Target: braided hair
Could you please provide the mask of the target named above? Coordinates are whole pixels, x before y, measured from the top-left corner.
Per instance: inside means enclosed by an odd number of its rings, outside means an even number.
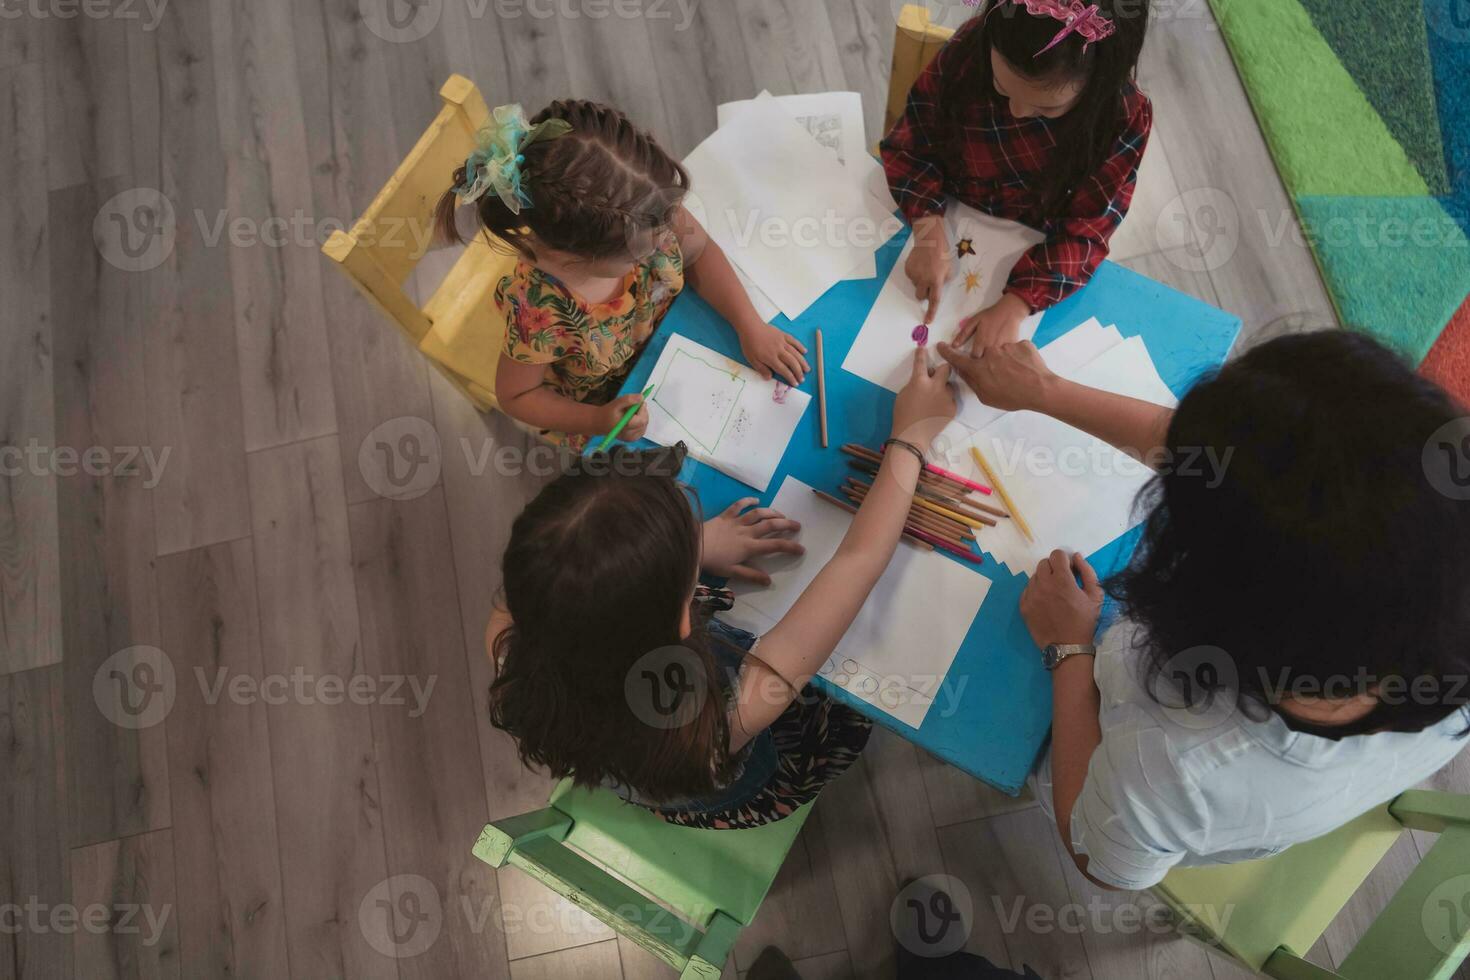
[[[480,225],[534,262],[536,245],[592,261],[626,255],[640,234],[666,228],[689,187],[689,173],[649,135],[637,127],[619,110],[587,100],[557,100],[530,120],[533,126],[554,118],[567,121],[572,130],[563,136],[530,144],[523,150],[522,185],[533,204],[515,215],[495,193],[484,194],[474,204]],[[464,243],[455,224],[456,196],[452,190],[441,197],[436,209],[436,226],[443,241]],[[465,183],[465,167],[454,173],[453,187]]]

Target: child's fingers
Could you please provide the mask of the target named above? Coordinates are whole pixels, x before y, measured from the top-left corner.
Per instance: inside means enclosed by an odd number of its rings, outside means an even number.
[[[924,323],[928,325],[932,324],[936,314],[940,298],[938,287],[930,287],[927,296],[928,303]]]
[[[735,565],[730,568],[730,577],[763,585],[771,585],[770,575],[759,569],[745,565]]]
[[[915,348],[913,356],[913,361],[911,375],[911,382],[916,382],[929,376],[928,360],[924,348]]]
[[[805,547],[795,539],[782,537],[770,537],[761,539],[754,543],[753,550],[756,555],[787,554],[801,555],[805,553]]]
[[[771,536],[800,533],[800,523],[794,520],[782,517],[774,517],[763,521],[752,527],[752,534],[758,538],[770,538],[774,540],[779,540]]]
[[[791,346],[795,347],[797,351],[803,355],[807,353],[807,347],[791,335],[787,334],[786,337],[787,341]]]
[[[805,374],[808,370],[804,360],[790,348],[785,348],[781,354],[781,360],[783,364],[796,377],[798,385],[804,378]]]
[[[738,500],[733,503],[722,513],[721,517],[733,518],[737,517],[746,509],[755,505],[760,501],[755,497],[746,497]]]
[[[775,519],[784,519],[785,515],[775,509],[767,507],[758,507],[748,511],[741,516],[741,523],[750,526],[757,525],[766,520]]]

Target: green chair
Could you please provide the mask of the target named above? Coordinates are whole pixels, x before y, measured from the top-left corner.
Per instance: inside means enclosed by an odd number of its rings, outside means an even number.
[[[1329,834],[1295,846],[1271,858],[1225,866],[1176,869],[1153,891],[1173,913],[1181,932],[1227,954],[1254,971],[1279,980],[1444,980],[1452,976],[1470,949],[1470,797],[1426,791],[1411,791]],[[1405,829],[1438,833],[1439,839],[1334,973],[1302,959]]]
[[[741,929],[752,921],[810,812],[810,803],[783,820],[750,830],[706,831],[669,824],[607,791],[575,789],[565,780],[553,792],[548,807],[487,825],[475,846],[474,855],[494,867],[515,866],[681,972],[683,980],[717,980]]]

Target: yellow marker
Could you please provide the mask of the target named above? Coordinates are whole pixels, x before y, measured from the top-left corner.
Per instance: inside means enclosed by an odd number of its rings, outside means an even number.
[[[995,472],[991,468],[977,447],[971,446],[971,453],[976,462],[987,478],[996,494],[999,495],[1017,526],[1027,540],[1034,542],[1035,538],[1029,527],[1021,515],[1014,502]]]

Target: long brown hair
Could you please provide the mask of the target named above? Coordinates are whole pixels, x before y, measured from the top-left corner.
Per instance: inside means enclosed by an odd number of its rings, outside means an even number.
[[[536,244],[588,260],[621,257],[638,234],[666,228],[689,186],[689,175],[680,163],[669,156],[652,136],[635,126],[620,110],[586,100],[556,100],[529,121],[533,126],[551,119],[565,120],[572,128],[566,135],[525,146],[521,165],[522,186],[533,203],[514,215],[495,192],[485,194],[474,204],[480,225],[534,262]],[[456,197],[452,190],[441,197],[436,209],[436,226],[441,240],[463,242],[455,223]],[[463,186],[466,175],[463,165],[453,174],[453,186]]]
[[[628,455],[590,457],[543,489],[515,521],[503,561],[504,599],[515,624],[496,639],[491,655],[498,665],[489,698],[492,724],[516,737],[521,762],[589,787],[618,781],[652,801],[705,795],[719,787],[730,773],[728,723],[717,665],[699,636],[681,637],[679,628],[698,576],[703,528],[690,499],[674,478],[683,454],[665,450],[652,465],[628,466]],[[681,647],[696,710],[675,726],[652,724],[627,695],[629,677],[650,653]]]

